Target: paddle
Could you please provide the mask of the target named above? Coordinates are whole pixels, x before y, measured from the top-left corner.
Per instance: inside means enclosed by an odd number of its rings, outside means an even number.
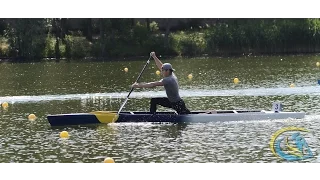
[[[123,108],[127,101],[134,88],[132,87],[124,102],[123,103],[118,112],[117,115],[119,115],[119,114]],[[151,54],[147,62],[144,66],[137,79],[135,82],[138,82],[147,65],[149,64],[151,58]]]

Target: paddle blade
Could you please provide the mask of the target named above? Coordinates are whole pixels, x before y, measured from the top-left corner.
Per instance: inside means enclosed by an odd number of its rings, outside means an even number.
[[[118,117],[118,116],[117,112],[113,111],[96,111],[89,113],[95,115],[96,117],[100,122],[101,123],[113,123],[117,121]]]

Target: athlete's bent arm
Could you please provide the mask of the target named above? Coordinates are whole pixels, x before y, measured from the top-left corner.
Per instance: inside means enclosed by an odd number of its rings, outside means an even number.
[[[162,70],[162,67],[163,63],[159,60],[155,54],[155,52],[151,52],[150,54],[153,58],[154,59],[156,64],[160,71]]]

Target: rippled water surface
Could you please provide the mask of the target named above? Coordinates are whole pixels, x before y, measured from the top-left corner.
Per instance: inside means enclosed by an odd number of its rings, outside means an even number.
[[[130,90],[129,85],[135,81],[147,58],[134,61],[106,62],[76,62],[12,63],[0,63],[0,102],[9,102],[9,108],[0,110],[0,162],[85,162],[100,163],[108,156],[113,157],[116,162],[288,162],[274,156],[269,147],[271,135],[281,128],[292,126],[304,128],[309,130],[308,144],[315,156],[300,162],[319,162],[318,156],[320,121],[320,87],[317,81],[320,77],[320,68],[316,67],[316,62],[320,61],[320,57],[315,55],[309,56],[282,56],[260,57],[222,58],[171,59],[162,60],[173,64],[179,79],[181,94],[190,110],[223,109],[261,109],[270,110],[273,101],[281,101],[284,106],[284,111],[302,111],[307,113],[306,118],[299,120],[290,119],[282,120],[195,124],[167,124],[133,123],[79,126],[52,128],[45,117],[49,114],[84,112],[99,110],[118,110],[125,97]],[[165,96],[163,89],[160,87],[152,89],[137,89],[132,93],[128,102],[123,110],[148,111],[150,97],[160,97]],[[161,78],[155,74],[156,68],[152,61],[142,76],[141,81],[155,81]],[[66,129],[70,135],[70,139],[60,139],[58,133]],[[28,121],[27,116],[33,112],[38,118],[34,121]],[[233,82],[233,77],[238,77],[240,81],[236,86]],[[192,81],[187,78],[190,73],[194,74]],[[126,73],[122,70],[126,67],[130,70]],[[295,88],[289,88],[291,83],[295,84]],[[159,107],[160,111],[167,109]]]

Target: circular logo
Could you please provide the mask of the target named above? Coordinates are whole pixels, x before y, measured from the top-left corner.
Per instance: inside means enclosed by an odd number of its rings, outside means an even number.
[[[279,130],[274,133],[271,138],[270,143],[270,148],[273,154],[278,157],[289,161],[294,161],[307,159],[315,157],[314,156],[305,138],[304,139],[305,134],[309,132],[308,130],[304,128],[292,127],[287,127]]]

